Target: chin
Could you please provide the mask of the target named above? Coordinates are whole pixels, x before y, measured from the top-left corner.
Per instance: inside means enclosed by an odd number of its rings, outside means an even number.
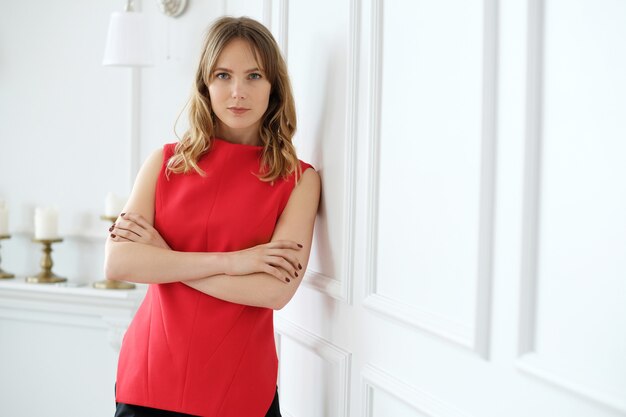
[[[225,123],[223,122],[225,126],[231,129],[248,129],[252,128],[256,125],[257,127],[260,122],[258,120],[251,122],[248,120],[236,119],[234,120],[230,119],[232,120],[227,120]]]

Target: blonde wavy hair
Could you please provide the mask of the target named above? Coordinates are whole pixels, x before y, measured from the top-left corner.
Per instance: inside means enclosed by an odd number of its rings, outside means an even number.
[[[213,23],[206,35],[189,103],[189,129],[184,133],[167,164],[166,173],[187,173],[194,170],[201,175],[206,175],[198,165],[199,159],[209,150],[216,131],[216,117],[213,111],[208,89],[219,56],[228,43],[235,39],[242,39],[250,45],[271,86],[268,107],[259,128],[259,135],[263,146],[259,174],[259,178],[264,181],[272,182],[281,177],[285,177],[295,172],[296,182],[301,174],[301,169],[292,140],[296,130],[296,114],[294,101],[286,64],[275,40],[269,30],[259,22],[246,17],[222,17]]]

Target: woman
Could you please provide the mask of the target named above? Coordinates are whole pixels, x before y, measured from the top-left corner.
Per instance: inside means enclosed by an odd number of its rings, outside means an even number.
[[[247,417],[280,416],[277,392],[277,361],[273,330],[273,309],[280,309],[292,298],[306,270],[320,193],[320,177],[310,165],[298,160],[291,141],[296,127],[295,108],[285,63],[270,32],[258,22],[247,18],[221,18],[209,29],[202,52],[189,109],[190,127],[178,144],[168,144],[148,157],[141,169],[124,212],[110,229],[106,245],[105,275],[110,279],[152,284],[125,336],[119,359],[116,388],[117,416],[166,416]]]

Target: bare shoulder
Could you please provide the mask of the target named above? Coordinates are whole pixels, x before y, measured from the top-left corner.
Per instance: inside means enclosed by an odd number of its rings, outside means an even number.
[[[155,150],[147,157],[139,171],[135,184],[135,186],[146,186],[155,185],[159,174],[161,170],[163,162],[163,149],[161,148]]]
[[[286,206],[283,211],[277,223],[272,240],[289,240],[300,243],[304,246],[300,252],[302,266],[307,264],[312,239],[313,229],[319,205],[321,188],[321,182],[319,174],[313,168],[308,168],[303,173],[296,186],[292,191]]]
[[[156,183],[163,164],[163,149],[161,148],[154,151],[147,157],[139,171],[129,198],[124,210],[126,212],[141,214],[151,225],[153,223],[154,215]]]
[[[149,166],[152,170],[156,167],[158,167],[159,172],[161,167],[162,166],[164,154],[163,152],[163,148],[158,148],[153,151],[153,152],[149,154],[144,163],[144,166]]]
[[[320,197],[321,182],[318,174],[314,169],[310,168],[305,170],[292,192],[277,224],[277,229],[281,229],[282,224],[290,224],[294,227],[299,227],[303,224],[313,224],[318,208]]]
[[[317,212],[321,190],[321,180],[319,174],[312,168],[308,168],[303,173],[296,186],[292,192],[288,202],[287,207],[292,206],[297,206],[300,211],[307,206]]]
[[[316,170],[312,168],[308,168],[303,172],[301,177],[297,185],[296,189],[301,188],[309,192],[315,192],[319,193],[321,186],[321,180],[319,175]]]

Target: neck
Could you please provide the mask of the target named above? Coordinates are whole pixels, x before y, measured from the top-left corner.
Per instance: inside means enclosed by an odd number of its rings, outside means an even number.
[[[258,126],[254,126],[244,129],[233,129],[223,125],[222,123],[218,123],[215,134],[218,137],[232,143],[247,145],[258,146],[262,144],[258,133]]]

